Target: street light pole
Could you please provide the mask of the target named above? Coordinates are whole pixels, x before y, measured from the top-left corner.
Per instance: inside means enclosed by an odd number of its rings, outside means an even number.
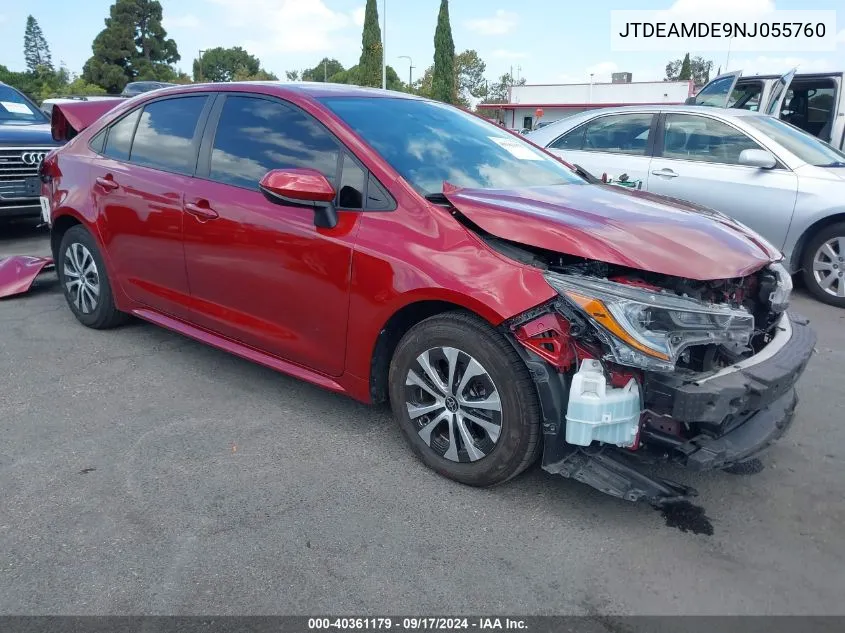
[[[198,80],[201,84],[203,78],[202,75],[202,55],[207,51],[203,50],[198,50],[199,55],[198,60]]]
[[[412,72],[414,68],[413,64],[412,59],[410,56],[402,55],[404,56],[399,56],[399,58],[406,59],[409,61],[409,84],[408,82],[409,89],[413,82],[412,79]]]
[[[383,0],[383,11],[382,9],[383,17],[382,44],[382,54],[383,58],[382,69],[382,88],[386,90],[387,86],[386,65],[386,0]]]

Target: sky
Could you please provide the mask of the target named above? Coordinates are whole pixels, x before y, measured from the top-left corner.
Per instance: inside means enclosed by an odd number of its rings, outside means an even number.
[[[666,61],[681,57],[687,50],[613,53],[610,49],[610,11],[618,9],[684,9],[706,13],[714,7],[726,9],[742,4],[747,14],[770,9],[838,9],[838,42],[836,52],[732,54],[728,62],[727,52],[702,53],[714,62],[714,69],[743,69],[746,74],[784,72],[797,65],[800,72],[845,70],[845,0],[592,0],[550,0],[522,4],[511,0],[450,0],[450,16],[456,52],[474,48],[487,65],[487,77],[491,82],[512,69],[515,77],[525,77],[528,83],[574,83],[588,81],[609,81],[612,71],[632,72],[634,81],[663,80]],[[199,50],[217,47],[241,46],[260,58],[265,68],[283,78],[285,71],[312,67],[325,56],[334,57],[347,67],[356,64],[360,55],[365,0],[161,0],[167,34],[176,40],[182,60],[175,65],[189,73]],[[62,62],[73,72],[80,72],[91,51],[91,42],[104,25],[112,0],[40,0],[34,3],[0,0],[0,63],[13,70],[24,70],[23,36],[27,15],[31,13],[38,21],[51,48],[54,62]],[[386,1],[387,25],[387,61],[406,81],[410,56],[415,79],[433,62],[433,40],[440,0],[378,0],[379,19]]]

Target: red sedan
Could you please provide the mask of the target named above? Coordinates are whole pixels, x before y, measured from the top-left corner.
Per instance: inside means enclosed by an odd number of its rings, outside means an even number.
[[[692,469],[725,468],[748,459],[784,432],[796,407],[795,385],[813,349],[814,336],[804,320],[785,313],[791,285],[776,250],[746,228],[719,214],[677,201],[603,185],[514,134],[457,108],[405,94],[328,84],[234,83],[167,88],[110,105],[62,104],[53,115],[54,137],[72,140],[48,156],[42,169],[44,211],[52,226],[52,252],[69,307],[81,323],[94,329],[114,327],[132,315],[364,402],[388,402],[414,453],[439,473],[471,485],[494,485],[515,476],[541,456],[545,470],[577,479],[621,498],[662,503],[691,495],[690,488],[646,475],[637,464],[661,458]]]

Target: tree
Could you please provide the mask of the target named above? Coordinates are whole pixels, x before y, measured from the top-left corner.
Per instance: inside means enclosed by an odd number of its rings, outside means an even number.
[[[687,52],[684,58],[671,61],[666,65],[666,81],[676,81],[688,79],[693,79],[695,85],[702,85],[707,84],[713,64],[712,60],[706,60],[699,56],[691,58]],[[688,67],[688,71],[686,73],[684,67],[685,63]]]
[[[499,80],[489,85],[489,90],[485,96],[484,102],[490,104],[503,104],[508,102],[509,94],[509,88],[513,86],[521,86],[526,84],[526,78],[522,77],[516,82],[510,73],[506,73],[500,76]],[[480,115],[496,120],[501,120],[502,116],[502,108],[486,108],[478,111]]]
[[[312,81],[321,82],[328,81],[329,78],[345,70],[344,66],[337,60],[332,58],[323,58],[315,67],[308,69],[302,70],[302,81]],[[379,73],[378,86],[381,86],[381,69],[379,60]]]
[[[285,71],[285,73],[287,81],[291,82],[295,82],[299,81],[299,71]]]
[[[457,103],[466,106],[470,106],[470,98],[480,98],[485,96],[486,86],[484,75],[486,68],[485,62],[480,58],[475,50],[466,50],[455,57],[455,70]]]
[[[421,96],[431,98],[432,96],[432,87],[434,67],[433,65],[427,68],[422,75],[415,81],[411,87],[412,91]]]
[[[176,75],[170,65],[177,62],[180,58],[175,41],[167,38],[166,32],[162,26],[162,8],[159,0],[116,0],[110,8],[110,16],[105,19],[105,29],[98,34],[92,45],[93,56],[84,64],[83,77],[87,82],[99,85],[110,92],[119,92],[128,82],[136,80],[172,80]]]
[[[218,82],[231,82],[237,73],[252,75],[258,73],[260,66],[259,60],[241,47],[234,47],[230,48],[216,47],[203,52],[200,58],[193,62],[193,76],[195,81]]]
[[[432,79],[432,98],[449,103],[455,103],[456,97],[455,55],[448,10],[448,0],[441,0],[434,40],[434,69]]]
[[[35,18],[31,14],[27,18],[24,37],[24,53],[27,67],[29,71],[34,72],[40,67],[44,67],[52,71],[53,67],[49,46]]]
[[[367,0],[365,11],[365,18],[362,37],[362,51],[357,70],[358,85],[376,87],[382,87],[382,74],[383,52],[376,0]]]
[[[679,80],[688,80],[692,78],[692,73],[689,53],[687,53],[683,59],[681,67],[679,74]]]
[[[364,85],[361,80],[361,68],[357,65],[342,71],[328,77],[329,83],[336,83],[354,85]],[[397,91],[408,91],[407,85],[403,83],[395,69],[388,65],[386,69],[387,89]]]
[[[239,68],[235,73],[233,77],[233,81],[278,81],[278,77],[272,73],[260,68],[255,72],[251,74],[246,68]]]

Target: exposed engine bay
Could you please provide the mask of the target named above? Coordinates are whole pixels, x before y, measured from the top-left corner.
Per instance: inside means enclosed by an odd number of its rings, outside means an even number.
[[[547,251],[482,234],[483,239],[500,254],[543,270],[549,283],[558,290],[560,297],[505,324],[535,376],[543,405],[545,422],[544,470],[580,480],[612,495],[631,500],[645,499],[657,505],[687,498],[696,492],[685,486],[644,474],[636,464],[670,461],[696,470],[725,468],[749,458],[785,432],[797,401],[793,386],[809,359],[815,339],[804,321],[785,314],[792,286],[788,273],[776,263],[740,278],[701,281],[624,267]],[[770,353],[787,363],[755,363]]]

